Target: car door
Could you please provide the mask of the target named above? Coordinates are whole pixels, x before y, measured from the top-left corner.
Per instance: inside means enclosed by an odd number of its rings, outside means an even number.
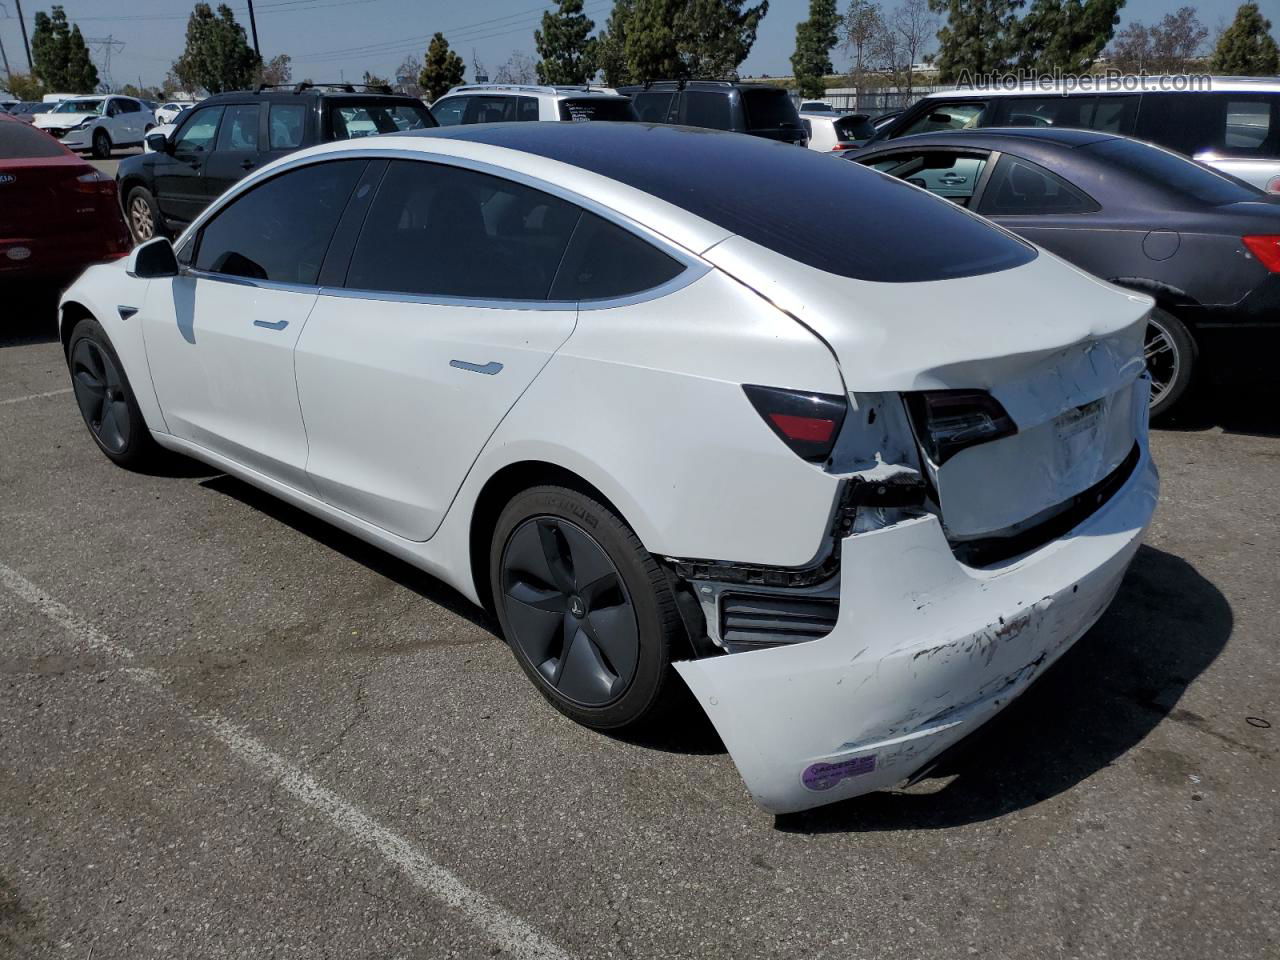
[[[226,104],[214,147],[206,160],[204,170],[204,191],[209,201],[220,195],[258,166],[263,155],[259,148],[262,104],[258,103]]]
[[[146,122],[151,115],[149,111],[144,110],[143,104],[137,100],[122,97],[115,99],[119,113],[118,118],[120,122],[120,133],[118,138],[113,135],[113,143],[141,144],[145,134]]]
[[[470,467],[496,426],[575,327],[576,304],[547,302],[550,287],[581,212],[576,206],[530,187],[468,169],[418,160],[393,160],[377,186],[361,184],[334,243],[351,242],[349,268],[331,272],[328,263],[321,292],[297,346],[295,369],[310,445],[307,471],[320,496],[331,505],[403,538],[420,541],[433,535]]]
[[[171,151],[155,154],[154,179],[157,205],[165,218],[172,221],[190,222],[205,208],[209,198],[205,192],[202,177],[205,163],[214,145],[224,108],[220,105],[197,108],[189,114],[175,133]]]
[[[283,171],[234,199],[205,222],[192,242],[194,251],[177,278],[151,282],[142,312],[142,325],[154,388],[169,432],[281,483],[310,492],[305,473],[307,445],[294,377],[294,348],[316,300],[318,273],[350,192],[369,161],[362,159],[327,160]]]

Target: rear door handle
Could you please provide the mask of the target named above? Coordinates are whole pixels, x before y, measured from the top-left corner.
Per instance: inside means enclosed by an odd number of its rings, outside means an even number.
[[[244,159],[240,165],[242,169],[247,170],[251,169],[256,165],[256,161],[248,159]]]
[[[257,326],[277,331],[285,329],[288,325],[288,320],[283,320],[272,322],[258,319],[253,321],[255,326]]]

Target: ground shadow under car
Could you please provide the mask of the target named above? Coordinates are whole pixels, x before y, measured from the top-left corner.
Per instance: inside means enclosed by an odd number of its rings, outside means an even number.
[[[1098,624],[1018,699],[947,758],[931,776],[955,778],[933,793],[881,792],[775,819],[778,830],[803,833],[886,831],[946,828],[991,819],[1035,804],[1066,791],[1134,748],[1165,718],[1205,728],[1205,720],[1176,706],[1187,686],[1215,660],[1231,634],[1233,618],[1229,603],[1216,587],[1182,559],[1146,545],[1140,549],[1113,604]]]

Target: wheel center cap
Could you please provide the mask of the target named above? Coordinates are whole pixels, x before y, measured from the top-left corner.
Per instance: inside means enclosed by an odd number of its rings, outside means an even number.
[[[584,616],[586,611],[585,604],[579,595],[574,595],[569,598],[569,610],[572,615],[580,618]]]

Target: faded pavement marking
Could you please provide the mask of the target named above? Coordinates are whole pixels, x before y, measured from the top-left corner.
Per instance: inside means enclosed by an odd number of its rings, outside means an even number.
[[[531,960],[569,960],[571,956],[491,898],[467,886],[460,878],[433,860],[429,853],[381,824],[270,749],[241,726],[215,714],[202,714],[181,703],[171,692],[164,672],[153,668],[132,666],[136,655],[13,569],[0,563],[0,584],[92,649],[121,661],[127,675],[153,692],[195,724],[209,732],[242,762],[270,778],[297,800],[322,814],[330,824],[359,844],[376,850],[384,859],[399,869],[414,885],[459,914],[485,934],[500,949],[511,956]]]
[[[58,390],[5,399],[0,399],[0,405],[6,405],[63,395],[73,393],[73,388],[63,388]]]

